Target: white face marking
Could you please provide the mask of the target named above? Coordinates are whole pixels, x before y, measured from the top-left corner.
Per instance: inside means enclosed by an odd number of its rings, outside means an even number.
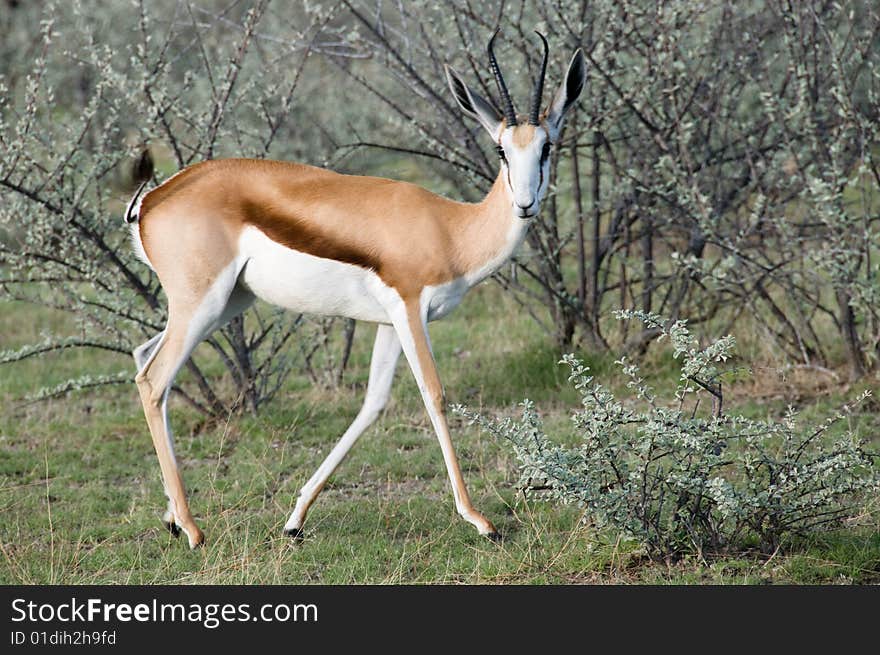
[[[504,154],[502,162],[502,172],[510,195],[513,200],[512,209],[515,215],[521,218],[530,218],[536,215],[549,185],[549,146],[551,142],[547,132],[542,125],[534,128],[534,137],[524,146],[516,146],[513,137],[514,128],[509,128],[502,133],[500,141]]]

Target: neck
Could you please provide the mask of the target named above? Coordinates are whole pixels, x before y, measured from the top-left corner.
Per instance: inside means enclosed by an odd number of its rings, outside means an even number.
[[[461,240],[458,245],[464,277],[470,287],[497,271],[512,255],[523,240],[530,222],[516,217],[512,209],[512,201],[500,170],[493,185],[482,202],[466,206],[467,210],[464,224],[459,232]]]

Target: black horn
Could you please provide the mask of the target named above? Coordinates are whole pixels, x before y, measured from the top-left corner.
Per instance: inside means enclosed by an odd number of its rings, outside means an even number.
[[[539,117],[542,101],[543,89],[548,59],[549,49],[547,41],[543,34],[537,31],[535,32],[541,39],[543,43],[544,52],[539,76],[536,80],[532,95],[528,122],[532,125],[539,125]]]
[[[491,68],[496,81],[501,98],[503,112],[507,123],[507,127],[517,126],[516,114],[508,91],[493,51],[493,43],[500,30],[496,30],[489,42],[488,47],[488,54]]]

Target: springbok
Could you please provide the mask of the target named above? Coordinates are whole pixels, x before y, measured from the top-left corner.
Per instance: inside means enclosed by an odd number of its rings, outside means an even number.
[[[167,398],[175,376],[198,343],[248,307],[257,298],[299,312],[347,317],[378,324],[364,403],[356,418],[302,490],[283,531],[300,538],[307,510],[354,443],[387,404],[400,351],[406,356],[441,448],[458,513],[493,541],[499,536],[493,524],[473,507],[456,457],[445,416],[443,392],[430,345],[426,322],[444,317],[460,303],[466,291],[498,269],[520,244],[548,188],[550,154],[566,113],[584,88],[586,71],[582,50],[574,52],[564,79],[546,111],[540,112],[549,46],[543,35],[543,62],[534,86],[528,117],[517,116],[492,48],[497,31],[488,42],[488,58],[502,102],[503,115],[473,90],[447,65],[444,71],[455,100],[466,115],[477,120],[493,138],[500,160],[498,177],[482,203],[454,202],[409,183],[373,177],[346,175],[306,165],[254,159],[211,160],[189,166],[137,200],[152,172],[151,160],[138,168],[141,186],[125,211],[137,255],[155,271],[168,299],[168,321],[165,330],[134,350],[136,381],[169,501],[163,521],[174,534],[185,531],[191,548],[203,544],[204,536],[192,517],[175,457],[167,411]]]

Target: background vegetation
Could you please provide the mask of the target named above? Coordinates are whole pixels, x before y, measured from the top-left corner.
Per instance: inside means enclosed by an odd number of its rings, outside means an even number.
[[[497,25],[504,30],[499,59],[521,110],[540,56],[532,28],[542,29],[552,45],[548,87],[555,85],[575,47],[583,46],[590,64],[588,85],[554,156],[552,192],[523,252],[431,333],[450,400],[501,416],[526,395],[538,405],[546,427],[576,445],[566,409],[579,401],[556,362],[564,352],[578,351],[623,399],[634,392],[611,364],[622,355],[639,360],[655,386],[674,388],[679,375],[668,354],[652,345],[663,331],[614,320],[615,309],[658,312],[687,324],[704,343],[729,332],[737,336],[740,375],[724,380],[724,409],[759,420],[779,420],[792,405],[817,425],[876,383],[880,348],[877,152],[880,20],[873,2],[677,2],[613,1],[537,3],[319,2],[297,5],[259,0],[172,0],[52,3],[4,1],[0,8],[0,367],[3,581],[43,582],[684,581],[873,581],[880,565],[876,501],[836,533],[786,540],[785,548],[762,556],[734,553],[647,564],[643,546],[581,522],[581,511],[521,497],[513,451],[473,426],[455,425],[455,438],[479,504],[509,537],[500,549],[475,538],[454,516],[438,452],[408,375],[401,370],[393,403],[324,492],[309,521],[310,538],[299,548],[279,537],[296,492],[356,412],[367,371],[370,326],[288,315],[260,306],[200,347],[181,380],[172,414],[185,473],[211,546],[200,554],[169,543],[155,518],[163,505],[157,467],[132,385],[131,349],[162,328],[165,303],[155,279],[131,254],[120,216],[130,193],[126,175],[135,153],[147,143],[160,161],[159,180],[193,161],[222,156],[274,157],[409,180],[457,198],[477,200],[498,169],[491,145],[456,109],[445,87],[441,64],[449,62],[488,97],[493,96],[484,43]],[[839,426],[877,449],[877,405],[868,397]]]

